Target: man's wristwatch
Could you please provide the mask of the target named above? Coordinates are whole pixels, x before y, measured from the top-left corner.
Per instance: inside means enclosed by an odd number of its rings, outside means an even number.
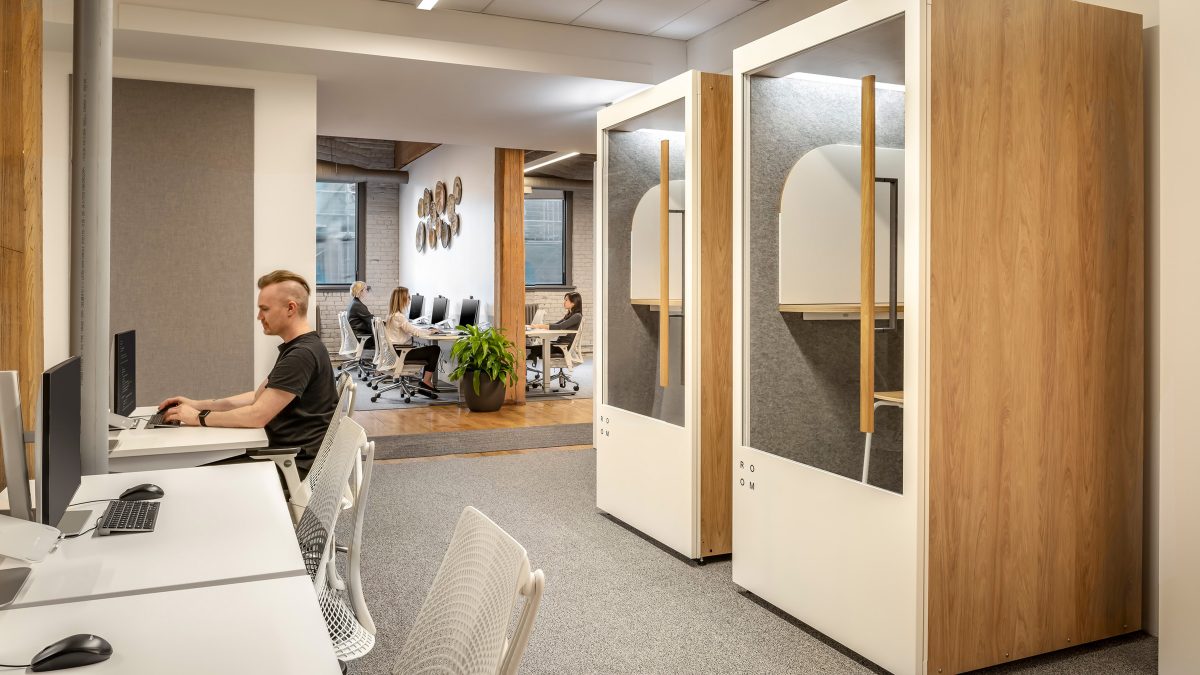
[[[206,421],[206,417],[213,411],[209,410],[204,410],[199,413],[198,418],[199,425],[203,427],[207,427]]]

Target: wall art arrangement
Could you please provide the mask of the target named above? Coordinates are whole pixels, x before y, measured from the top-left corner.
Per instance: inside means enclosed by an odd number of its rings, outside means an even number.
[[[416,229],[416,247],[419,252],[436,249],[439,245],[443,248],[449,248],[453,237],[460,235],[460,215],[456,210],[462,199],[462,182],[460,177],[455,177],[452,186],[448,191],[446,182],[438,181],[433,189],[426,188],[417,205],[418,223]]]

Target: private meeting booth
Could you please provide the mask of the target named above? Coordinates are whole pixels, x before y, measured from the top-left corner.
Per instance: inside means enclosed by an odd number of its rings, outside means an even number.
[[[925,3],[912,0],[850,0],[734,51],[733,582],[894,673],[960,673],[1141,629],[1143,333],[1143,157],[1141,16],[1070,0],[980,0]]]
[[[598,347],[595,354],[596,390],[597,507],[692,560],[731,552],[730,340],[732,308],[730,298],[731,93],[729,76],[689,71],[598,112],[597,236],[596,241]]]

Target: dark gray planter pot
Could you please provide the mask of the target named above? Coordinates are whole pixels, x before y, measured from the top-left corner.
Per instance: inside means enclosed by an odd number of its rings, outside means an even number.
[[[474,372],[468,371],[464,375],[460,384],[461,394],[471,412],[493,412],[499,410],[504,402],[506,389],[502,380],[495,380],[485,373],[481,373],[480,378],[479,395],[475,393],[473,384]]]

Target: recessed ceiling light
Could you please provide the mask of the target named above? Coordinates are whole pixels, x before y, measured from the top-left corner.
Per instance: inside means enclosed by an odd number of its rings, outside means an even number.
[[[421,0],[417,5],[417,9],[424,10],[430,10],[437,4],[438,0]]]
[[[541,159],[525,165],[524,169],[524,173],[539,169],[557,162],[579,155],[579,152],[569,152],[565,153],[556,153]]]

